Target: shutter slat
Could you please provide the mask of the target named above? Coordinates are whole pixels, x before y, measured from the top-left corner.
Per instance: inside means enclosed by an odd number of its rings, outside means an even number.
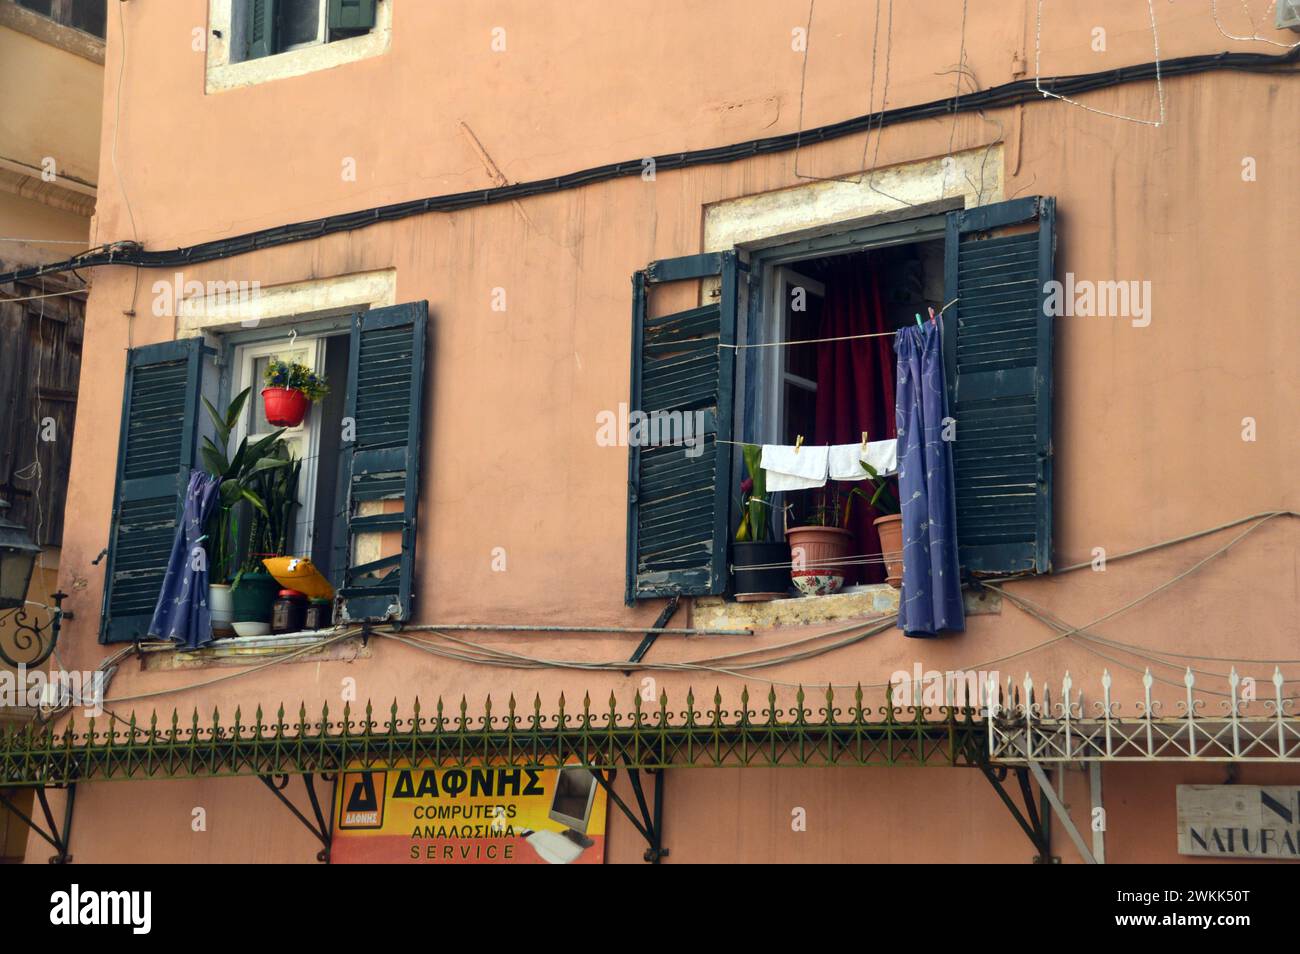
[[[958,299],[946,327],[945,352],[951,413],[957,422],[953,458],[959,551],[962,566],[974,573],[1051,572],[1051,396],[1052,324],[1042,308],[1053,273],[1055,203],[1049,197],[1017,200],[949,214],[945,271],[947,299]],[[1034,222],[1038,228],[1011,235],[988,235],[992,230]]]
[[[427,303],[420,302],[373,310],[353,317],[345,415],[355,422],[355,439],[345,447],[348,527],[336,565],[342,568],[336,586],[342,599],[344,619],[406,621],[411,618],[414,593],[427,312]],[[401,535],[401,549],[377,577],[358,561],[358,538],[396,529]],[[358,511],[361,503],[402,499],[402,514],[364,516]]]
[[[729,449],[719,452],[712,437],[731,433],[734,351],[719,344],[734,344],[735,333],[738,265],[734,251],[658,261],[633,277],[633,344],[630,407],[649,416],[678,412],[702,414],[701,427],[692,418],[689,436],[700,445],[629,448],[629,497],[627,531],[626,602],[661,596],[722,593],[726,585],[732,455]],[[652,318],[647,315],[647,291],[657,283],[721,276],[720,302]],[[659,441],[683,438],[685,429],[664,428],[661,420]],[[645,424],[645,438],[653,439],[650,419]]]
[[[184,502],[184,492],[195,457],[203,340],[195,338],[144,346],[129,352],[124,391],[115,492],[105,579],[100,639],[104,644],[144,639],[156,605]]]

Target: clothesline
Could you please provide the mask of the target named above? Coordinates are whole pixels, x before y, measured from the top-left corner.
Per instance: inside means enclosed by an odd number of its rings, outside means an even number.
[[[885,332],[867,333],[854,335],[791,341],[737,344],[718,343],[718,347],[738,350],[754,348],[780,347],[794,345],[802,345],[877,338],[882,337],[892,337],[898,334],[897,330]],[[935,318],[941,317],[946,310],[961,299],[956,298],[946,304],[935,314]]]
[[[773,347],[781,347],[791,345],[798,345],[844,341],[883,337],[892,337],[896,335],[896,331],[869,333],[848,336],[790,341],[744,344],[731,344],[721,343],[717,346],[722,348],[743,349]]]

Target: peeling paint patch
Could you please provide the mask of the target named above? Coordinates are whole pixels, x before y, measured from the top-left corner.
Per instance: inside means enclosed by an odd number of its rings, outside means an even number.
[[[840,593],[827,596],[794,598],[754,603],[728,602],[718,597],[702,597],[695,600],[692,607],[691,626],[704,629],[760,629],[852,621],[896,613],[899,605],[899,591],[885,584],[855,587]],[[979,593],[969,592],[964,593],[966,615],[1001,615],[1001,597],[989,591]]]

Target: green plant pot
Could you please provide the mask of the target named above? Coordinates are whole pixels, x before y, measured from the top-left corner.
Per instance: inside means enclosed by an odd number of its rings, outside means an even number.
[[[272,617],[272,607],[280,587],[277,581],[266,572],[246,572],[232,590],[232,622],[270,622]]]

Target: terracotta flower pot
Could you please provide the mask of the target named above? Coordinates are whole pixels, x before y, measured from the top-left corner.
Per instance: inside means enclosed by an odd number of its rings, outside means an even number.
[[[269,387],[262,390],[266,419],[271,425],[282,427],[295,427],[303,422],[311,403],[306,394],[301,391],[276,387]]]
[[[903,540],[901,515],[889,515],[878,518],[873,521],[879,536],[887,573],[886,582],[896,588],[900,588],[903,574]]]
[[[809,526],[789,529],[785,537],[790,545],[793,565],[791,576],[795,585],[805,596],[826,595],[838,592],[844,584],[845,568],[840,561],[849,555],[853,545],[853,536],[850,531],[834,527]]]

